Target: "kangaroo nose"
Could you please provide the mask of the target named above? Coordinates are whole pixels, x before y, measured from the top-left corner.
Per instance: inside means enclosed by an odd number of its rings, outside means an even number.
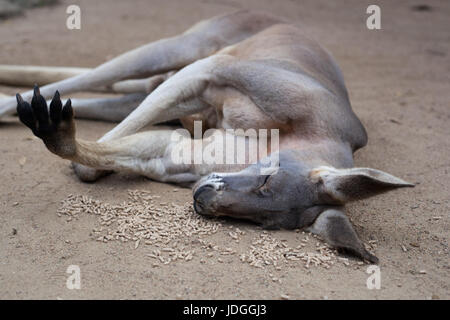
[[[214,186],[210,184],[203,184],[196,190],[193,197],[194,197],[194,201],[197,201],[199,197],[199,195],[205,191],[205,190],[210,189],[214,190]]]
[[[217,190],[214,184],[206,182],[201,185],[195,190],[194,195],[194,209],[197,214],[206,215],[214,215],[215,209],[214,210],[217,193]]]
[[[194,189],[193,197],[194,199],[194,208],[195,212],[199,214],[206,215],[214,214],[215,210],[214,208],[217,196],[224,188],[225,184],[221,177],[216,174],[211,174],[197,185]]]

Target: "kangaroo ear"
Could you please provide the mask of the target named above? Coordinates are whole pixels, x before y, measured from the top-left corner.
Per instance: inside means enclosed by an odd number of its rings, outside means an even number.
[[[342,203],[365,198],[389,191],[397,188],[406,187],[414,187],[414,185],[394,176],[379,170],[368,168],[337,169],[332,167],[319,167],[312,170],[310,174],[312,181],[318,185],[319,191],[321,196],[333,203]]]

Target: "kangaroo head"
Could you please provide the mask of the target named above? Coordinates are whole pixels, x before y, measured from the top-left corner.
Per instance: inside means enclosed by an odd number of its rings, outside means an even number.
[[[212,174],[198,182],[193,190],[194,196],[194,208],[198,214],[213,216],[227,216],[254,221],[261,224],[267,228],[284,228],[288,229],[309,227],[314,232],[322,236],[332,244],[343,247],[357,252],[361,251],[359,255],[370,260],[370,256],[362,254],[365,250],[353,230],[342,211],[342,206],[347,202],[365,198],[397,188],[414,186],[383,171],[367,168],[340,169],[332,167],[312,167],[295,159],[288,153],[281,152],[279,156],[279,168],[272,174],[261,174],[261,163],[254,164],[239,172],[230,174]],[[321,219],[316,219],[323,213],[331,209],[335,210],[332,218],[328,211]],[[343,239],[343,235],[350,232],[352,239]],[[343,242],[357,245],[356,249],[349,245],[338,245]],[[324,217],[330,216],[329,222]],[[312,228],[317,220],[317,225]]]

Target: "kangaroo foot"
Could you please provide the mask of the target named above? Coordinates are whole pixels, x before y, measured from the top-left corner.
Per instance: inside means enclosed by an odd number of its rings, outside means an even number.
[[[33,134],[43,140],[48,150],[55,154],[64,158],[72,158],[76,153],[75,130],[75,125],[73,119],[73,111],[70,98],[63,107],[58,90],[56,92],[50,104],[50,108],[47,107],[46,101],[40,94],[39,88],[35,85],[34,93],[31,104],[23,100],[19,93],[16,95],[17,103],[17,111],[20,121],[32,130]]]
[[[49,151],[63,158],[71,159],[76,155],[77,147],[75,136],[76,131],[75,127],[73,110],[71,104],[71,99],[67,100],[66,104],[63,107],[58,90],[56,91],[48,109],[46,101],[40,94],[39,88],[35,85],[34,93],[31,104],[23,100],[19,93],[16,95],[17,103],[17,111],[20,121],[32,130],[33,134],[43,140]],[[112,171],[98,170],[77,163],[73,163],[73,169],[81,181],[92,182],[105,175]]]

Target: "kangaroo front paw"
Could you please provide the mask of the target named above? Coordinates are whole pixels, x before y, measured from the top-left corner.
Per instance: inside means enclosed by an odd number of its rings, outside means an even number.
[[[307,231],[311,232],[320,236],[329,244],[339,250],[348,253],[350,253],[355,256],[375,264],[378,264],[378,258],[366,250],[363,244],[354,230],[348,218],[340,209],[336,208],[337,209],[331,208],[333,209],[328,209],[320,214],[315,221],[312,226],[308,227]]]
[[[46,101],[40,94],[39,88],[35,86],[31,105],[27,102],[23,100],[19,93],[16,95],[17,103],[17,111],[20,121],[32,130],[34,135],[42,139],[48,149],[52,152],[64,158],[69,158],[76,154],[75,131],[75,127],[73,119],[73,111],[70,98],[63,107],[58,90],[56,91],[48,109]]]

